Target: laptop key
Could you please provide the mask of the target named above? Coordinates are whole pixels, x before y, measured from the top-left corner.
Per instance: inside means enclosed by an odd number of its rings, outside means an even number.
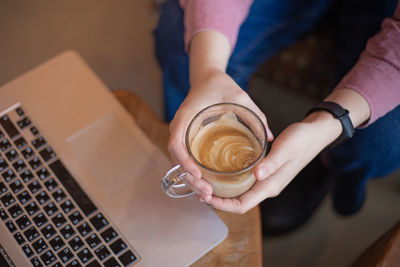
[[[31,222],[26,215],[21,216],[19,219],[18,219],[15,221],[17,225],[18,225],[21,230],[23,230],[32,224]]]
[[[32,216],[37,212],[39,211],[39,208],[37,204],[34,201],[25,206],[25,210],[27,211],[30,216]]]
[[[43,266],[39,259],[36,257],[35,257],[31,259],[31,262],[34,267],[41,267]]]
[[[41,136],[32,141],[32,145],[37,149],[46,144],[46,143],[45,139]]]
[[[12,149],[6,153],[6,156],[9,161],[10,162],[11,162],[18,158],[19,156],[16,150],[14,149]]]
[[[36,198],[38,202],[42,205],[44,205],[48,200],[49,202],[50,198],[46,192],[45,191],[41,191],[40,193],[36,195]]]
[[[55,250],[53,251],[57,251],[62,248],[65,244],[65,243],[60,236],[56,236],[56,237],[49,241],[50,246]]]
[[[61,263],[57,262],[50,267],[62,267]]]
[[[19,134],[19,132],[11,121],[7,115],[4,116],[0,118],[0,123],[3,127],[5,131],[6,131],[10,138],[13,138]]]
[[[47,251],[40,256],[41,260],[43,261],[46,266],[47,266],[56,261],[56,257],[51,250],[49,250]]]
[[[38,192],[42,187],[37,180],[34,180],[33,182],[28,185],[28,187],[30,190],[32,194],[34,194]]]
[[[8,211],[12,218],[15,218],[22,214],[23,212],[18,203],[8,209]]]
[[[58,185],[56,181],[52,178],[49,179],[44,183],[45,185],[48,190],[49,191],[51,192],[53,190],[57,187],[58,187]]]
[[[30,246],[28,245],[24,245],[22,248],[23,251],[28,258],[32,256],[34,253],[34,252]]]
[[[24,116],[25,113],[24,112],[22,108],[20,107],[16,108],[16,110],[17,114],[21,117]]]
[[[104,266],[107,267],[120,267],[121,265],[117,262],[115,258],[111,257],[113,258],[108,259],[105,263],[104,261]]]
[[[53,197],[57,202],[58,203],[65,199],[66,196],[63,190],[61,189],[59,189],[54,192],[52,194]]]
[[[72,249],[75,251],[79,250],[84,244],[80,237],[78,235],[76,236],[68,242]]]
[[[14,234],[14,237],[18,244],[21,245],[24,243],[25,243],[25,239],[24,238],[20,232],[18,232]]]
[[[14,141],[14,143],[17,147],[20,150],[26,146],[27,144],[26,140],[22,137],[18,138],[18,139]]]
[[[69,225],[67,225],[60,230],[61,233],[66,240],[70,239],[74,234],[75,236],[75,232],[74,230],[71,226],[71,225],[67,224]]]
[[[78,225],[77,229],[82,236],[84,237],[90,233],[91,231],[92,233],[92,228],[90,226],[87,222],[82,223],[79,227]]]
[[[6,211],[2,208],[0,208],[0,218],[4,221],[9,218],[9,217]]]
[[[100,261],[103,261],[105,259],[111,254],[109,250],[103,245],[101,246],[94,251]]]
[[[32,242],[32,246],[38,254],[40,254],[49,247],[47,245],[43,238],[41,238],[39,239],[33,243]]]
[[[24,205],[29,202],[32,198],[28,192],[29,191],[24,190],[26,191],[21,192],[17,197],[21,204]]]
[[[64,216],[60,213],[58,213],[54,218],[53,216],[52,220],[56,227],[59,228],[64,224],[66,223],[66,220]]]
[[[5,223],[7,228],[8,228],[11,233],[14,233],[17,229],[13,222],[10,220]]]
[[[30,169],[26,170],[20,174],[20,176],[25,183],[29,183],[34,177],[30,170],[28,170]]]
[[[0,129],[0,139],[4,137],[5,135]]]
[[[8,140],[9,139],[4,138],[6,139],[2,139],[0,142],[0,150],[4,152],[8,150],[12,146]]]
[[[118,257],[121,262],[124,266],[127,266],[131,264],[135,261],[136,261],[137,257],[131,252],[133,251],[128,250]]]
[[[18,193],[24,188],[20,180],[18,179],[17,179],[13,182],[9,184],[11,185],[9,185],[11,190],[16,194]]]
[[[38,157],[35,157],[29,161],[29,163],[33,170],[35,170],[41,166],[42,166],[42,163]]]
[[[0,195],[1,195],[7,191],[8,190],[4,183],[2,182],[0,182]]]
[[[61,209],[65,212],[63,213],[67,214],[75,208],[73,204],[70,200],[66,200],[65,202],[61,204]]]
[[[8,193],[6,194],[2,197],[0,199],[4,206],[7,207],[13,204],[14,202],[15,204],[15,200],[11,194],[12,193]]]
[[[92,259],[93,258],[93,254],[86,248],[84,248],[84,249],[77,253],[77,255],[82,262],[83,263],[85,264],[86,263]]]
[[[44,205],[44,209],[46,213],[49,217],[53,216],[58,210],[57,206],[53,203],[55,202],[51,202],[45,206]]]
[[[101,244],[101,241],[98,236],[95,233],[86,238],[86,241],[87,243],[92,249],[96,247],[100,244]]]
[[[83,219],[83,218],[79,211],[77,211],[73,212],[70,216],[69,214],[69,219],[71,220],[74,225],[76,225],[82,221]]]
[[[31,122],[29,118],[27,117],[26,117],[21,120],[17,122],[17,124],[21,130],[25,128],[30,125],[31,125]]]
[[[70,263],[69,263],[65,266],[67,267],[80,267],[81,265],[77,259],[72,260]]]
[[[61,250],[58,254],[59,257],[64,264],[69,261],[69,260],[73,258],[73,255],[69,247],[64,248],[62,251]]]
[[[53,151],[51,147],[47,147],[45,148],[39,152],[39,153],[44,161],[47,162],[55,158],[56,156],[55,152]]]
[[[105,217],[104,217],[102,213],[99,213],[90,219],[90,220],[92,224],[95,228],[98,232],[99,231],[109,224]]]
[[[0,158],[0,172],[4,171],[8,166],[8,165],[5,159],[4,158]]]
[[[127,245],[123,242],[121,238],[117,240],[110,245],[111,250],[117,255],[118,254],[122,251],[126,249],[127,247]]]
[[[39,134],[39,132],[36,127],[31,127],[30,129],[31,133],[35,136],[38,136]]]
[[[25,163],[22,159],[18,159],[15,163],[13,163],[14,170],[18,173],[20,173],[22,171],[26,168],[26,164]]]
[[[52,237],[56,234],[56,231],[52,225],[53,224],[47,224],[46,226],[41,229],[42,234],[44,235],[46,239],[50,239]]]
[[[31,227],[27,230],[24,233],[25,236],[28,241],[31,242],[39,236],[39,234],[35,228],[35,227],[31,226],[33,227]]]
[[[40,228],[48,222],[48,220],[45,215],[41,212],[39,214],[34,217],[33,216],[33,220],[37,226],[38,227]]]
[[[88,267],[101,267],[100,263],[96,260],[95,260],[91,262],[87,265],[85,266]]]
[[[27,146],[29,147],[27,147],[21,151],[22,154],[25,159],[29,159],[30,158],[35,154],[31,147]]]
[[[7,171],[2,174],[3,177],[6,182],[9,183],[14,179],[15,179],[16,176],[13,170],[12,169],[8,169]]]
[[[46,168],[44,167],[41,168],[41,169],[36,172],[37,176],[41,179],[40,180],[44,181],[46,178],[50,176],[50,174]]]

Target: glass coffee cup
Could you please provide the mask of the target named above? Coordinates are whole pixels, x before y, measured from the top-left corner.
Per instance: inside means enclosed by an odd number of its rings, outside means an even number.
[[[188,153],[192,160],[200,170],[203,178],[210,183],[213,189],[213,195],[224,198],[232,198],[237,197],[246,192],[253,186],[256,180],[254,176],[254,168],[265,156],[267,148],[267,135],[265,127],[261,119],[251,110],[241,105],[233,103],[220,103],[209,106],[202,110],[193,118],[188,127],[185,134],[185,143]],[[162,179],[161,184],[163,191],[169,196],[173,198],[181,198],[195,194],[184,182],[184,177],[189,174],[183,170],[182,166],[178,164],[169,170]]]

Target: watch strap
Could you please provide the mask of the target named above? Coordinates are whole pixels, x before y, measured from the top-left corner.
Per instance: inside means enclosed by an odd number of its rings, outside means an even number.
[[[340,136],[333,142],[327,147],[331,148],[335,147],[347,140],[351,138],[354,134],[355,130],[353,125],[349,116],[349,111],[345,109],[340,105],[334,102],[326,101],[318,104],[308,111],[307,115],[308,115],[313,112],[322,110],[331,113],[334,117],[335,118],[339,120],[342,126],[342,132]]]

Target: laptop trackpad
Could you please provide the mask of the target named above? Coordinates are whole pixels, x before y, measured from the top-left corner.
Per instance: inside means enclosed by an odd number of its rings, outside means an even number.
[[[144,176],[156,168],[156,164],[147,150],[135,137],[133,133],[127,129],[119,119],[112,115],[108,115],[95,122],[76,134],[68,138],[67,142],[78,159],[90,172],[96,180],[99,186],[110,196],[114,195],[125,189],[139,178]]]

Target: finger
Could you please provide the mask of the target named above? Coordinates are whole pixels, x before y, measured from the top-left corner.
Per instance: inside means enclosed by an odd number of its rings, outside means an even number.
[[[184,127],[182,122],[178,122],[171,126],[171,136],[168,145],[168,149],[171,155],[172,159],[178,162],[182,166],[184,170],[188,172],[193,176],[199,178],[201,177],[201,172],[197,166],[190,157],[187,151],[185,144],[184,145],[186,127]]]
[[[220,198],[215,196],[211,196],[213,197],[208,201],[209,202],[205,201],[213,207],[217,209],[229,212],[240,213],[241,213],[242,206],[239,199],[235,198]]]
[[[237,198],[220,198],[213,195],[208,203],[215,208],[229,212],[232,212],[242,214],[246,213],[248,211],[264,200],[266,196],[264,187],[256,186],[249,191]]]
[[[212,191],[212,186],[205,180],[201,178],[200,179],[192,176],[189,174],[185,176],[185,182],[196,194],[201,196],[205,201],[209,201],[211,198]]]
[[[273,145],[270,151],[266,157],[256,166],[254,170],[255,176],[257,180],[263,180],[265,179],[274,173],[286,163],[288,159],[285,155],[286,155],[285,149],[282,148],[276,149],[277,145]]]

